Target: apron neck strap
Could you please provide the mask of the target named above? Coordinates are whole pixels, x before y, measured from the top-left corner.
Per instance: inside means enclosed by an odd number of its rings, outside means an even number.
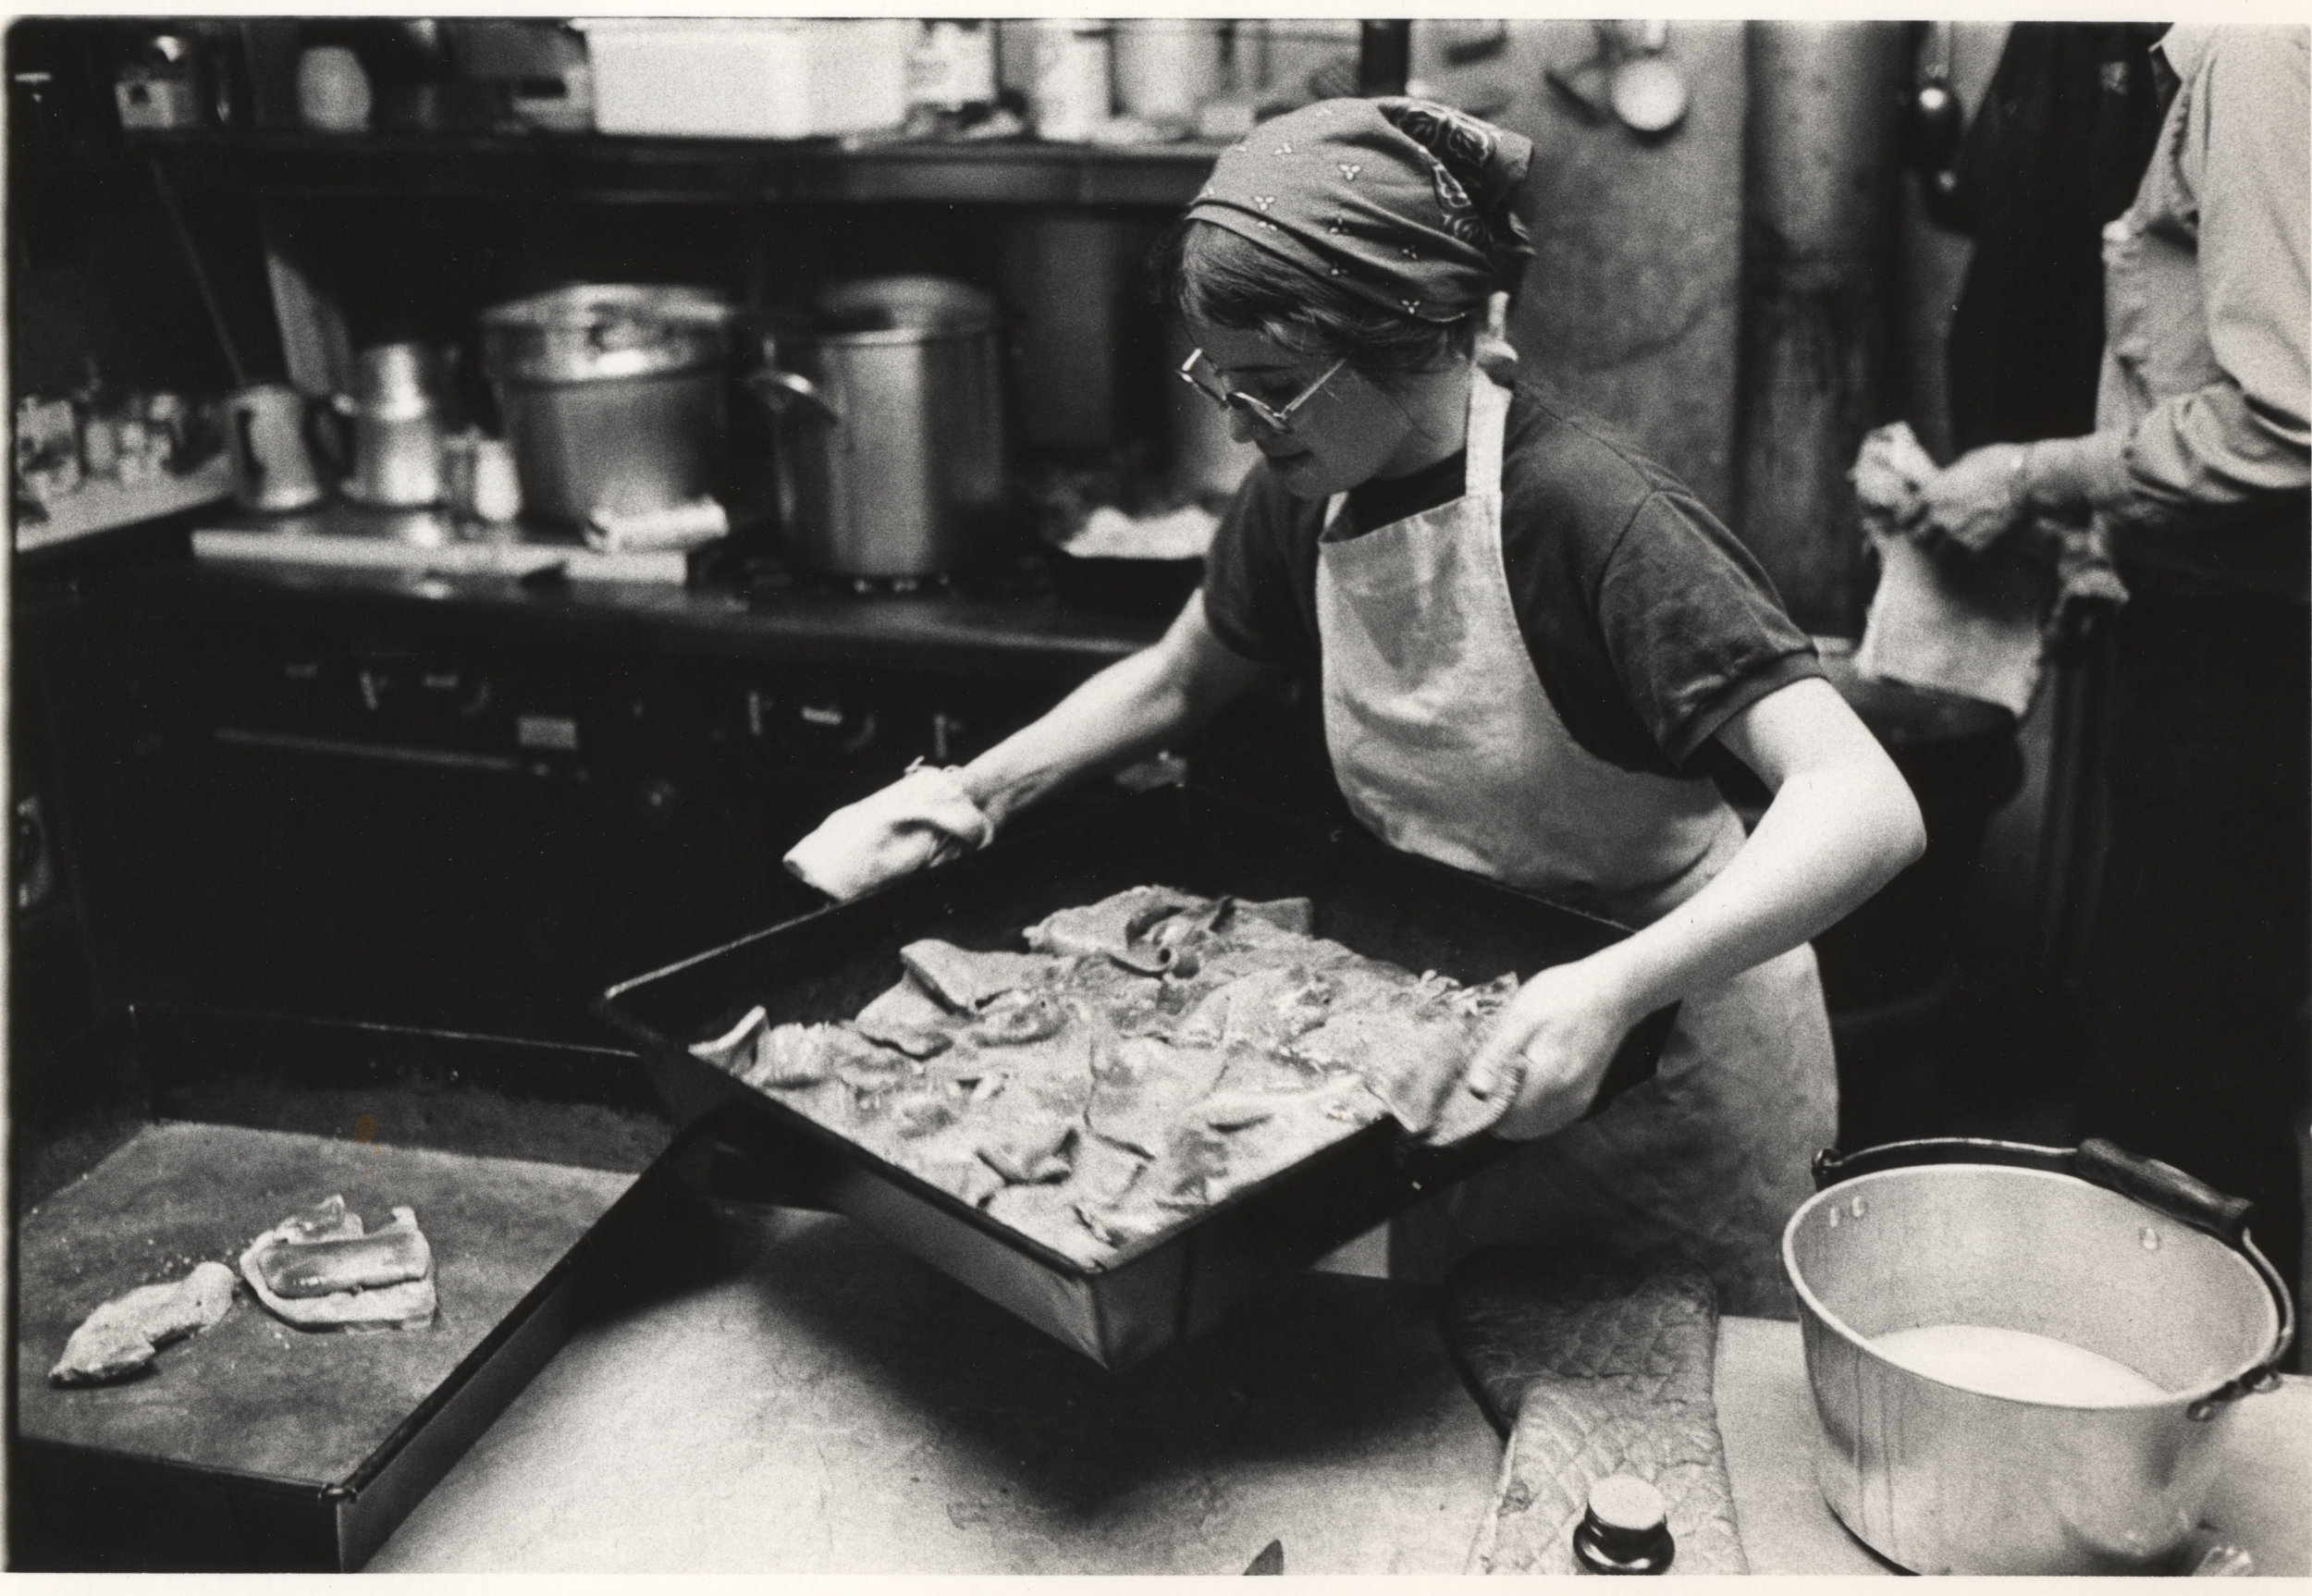
[[[1472,365],[1465,445],[1464,496],[1497,495],[1500,491],[1506,421],[1511,392]],[[1346,492],[1329,496],[1322,523],[1327,534],[1336,526],[1348,499]]]
[[[1472,365],[1470,407],[1467,425],[1465,493],[1470,496],[1499,494],[1501,487],[1506,419],[1511,398],[1510,390]]]

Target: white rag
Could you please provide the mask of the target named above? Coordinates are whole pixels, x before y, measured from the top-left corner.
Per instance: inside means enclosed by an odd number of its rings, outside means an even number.
[[[2042,645],[2041,618],[2049,580],[2022,539],[2008,539],[1983,553],[1962,559],[1940,559],[1899,529],[1895,511],[1938,469],[1906,424],[1897,422],[1868,434],[1851,473],[1863,527],[1875,546],[1882,570],[1855,661],[1862,674],[1988,701],[2021,718],[2029,706],[2039,679]]]
[[[642,511],[622,511],[601,506],[593,511],[584,534],[589,546],[601,552],[679,550],[688,551],[729,534],[728,513],[718,500],[706,496],[685,503]]]
[[[1207,554],[1219,519],[1211,511],[1192,504],[1158,515],[1136,518],[1113,506],[1095,507],[1082,526],[1062,546],[1070,557],[1172,560],[1199,559]]]
[[[955,768],[927,766],[918,761],[896,782],[833,813],[784,856],[785,867],[808,885],[839,901],[848,901],[894,880],[987,845],[993,839],[994,822],[966,795]]]

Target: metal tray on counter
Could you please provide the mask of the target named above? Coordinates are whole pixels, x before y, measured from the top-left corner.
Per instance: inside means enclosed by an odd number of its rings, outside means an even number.
[[[266,1041],[266,1026],[164,1013],[140,1015],[141,1072],[162,1119],[127,1117],[101,1147],[52,1166],[48,1189],[16,1223],[8,1553],[13,1567],[68,1572],[330,1572],[357,1570],[562,1344],[590,1305],[656,1249],[690,1200],[662,1128],[602,1132],[609,1109],[562,1101],[593,1085],[540,1079],[535,1059],[509,1065],[477,1039],[403,1034],[362,1048],[313,1028]],[[412,1206],[435,1251],[438,1310],[429,1327],[402,1331],[305,1332],[285,1326],[242,1289],[223,1321],[162,1350],[149,1371],[114,1385],[59,1390],[46,1378],[72,1329],[102,1302],[211,1258],[231,1266],[253,1234],[335,1193],[374,1225],[393,1203]],[[596,1145],[613,1156],[603,1166],[541,1160]],[[531,1136],[523,1122],[560,1116],[578,1128]],[[265,1067],[271,1051],[300,1055],[293,1071]],[[240,1113],[240,1121],[174,1117],[189,1110]]]
[[[1472,982],[1580,958],[1626,934],[1612,924],[1385,847],[1359,832],[1323,829],[1193,789],[1166,789],[1103,804],[859,900],[784,923],[609,988],[597,1009],[635,1044],[678,1124],[711,1120],[716,1136],[756,1160],[782,1200],[844,1212],[1105,1367],[1120,1369],[1210,1327],[1238,1301],[1501,1155],[1508,1146],[1488,1136],[1452,1149],[1427,1148],[1384,1119],[1218,1204],[1177,1229],[1122,1249],[1102,1268],[1086,1269],[690,1053],[687,1044],[719,1033],[757,1002],[774,1024],[847,1019],[901,976],[900,947],[927,936],[978,949],[1019,948],[1019,931],[1053,912],[1145,883],[1257,900],[1304,895],[1314,902],[1316,931],[1367,955]],[[1674,1009],[1642,1022],[1610,1066],[1598,1103],[1651,1075]]]

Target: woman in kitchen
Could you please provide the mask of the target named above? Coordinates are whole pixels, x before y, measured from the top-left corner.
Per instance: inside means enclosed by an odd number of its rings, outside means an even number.
[[[1041,718],[958,770],[922,769],[831,819],[790,858],[804,878],[843,897],[990,838],[1009,816],[1067,783],[1169,746],[1273,671],[1296,670],[1319,686],[1332,769],[1357,818],[1388,843],[1640,927],[1605,951],[1539,973],[1511,1001],[1458,1086],[1470,1116],[1526,1146],[1399,1222],[1397,1267],[1429,1274],[1476,1244],[1545,1243],[1650,1268],[1687,1262],[1708,1270],[1729,1312],[1784,1312],[1778,1233],[1807,1192],[1810,1154],[1835,1138],[1836,1087],[1828,1028],[1809,939],[1859,904],[1919,853],[1924,832],[1907,785],[1835,692],[1752,559],[1681,484],[1531,385],[1497,381],[1506,350],[1481,347],[1489,299],[1514,287],[1531,253],[1513,207],[1531,148],[1521,136],[1420,101],[1324,101],[1265,123],[1223,156],[1166,250],[1167,289],[1200,348],[1183,372],[1262,453],[1217,530],[1203,585],[1158,644],[1097,675]],[[1639,1018],[1674,1001],[1683,1006],[1654,1079],[1582,1120],[1617,1044]],[[1728,757],[1754,771],[1775,796],[1749,838],[1709,776]]]

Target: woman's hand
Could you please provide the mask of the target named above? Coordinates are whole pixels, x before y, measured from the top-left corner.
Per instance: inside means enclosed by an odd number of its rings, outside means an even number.
[[[1590,1107],[1617,1050],[1639,1018],[1605,955],[1595,956],[1543,970],[1524,985],[1506,1007],[1472,1062],[1460,1089],[1486,1099],[1502,1090],[1515,1094],[1507,1109],[1492,1128],[1496,1135],[1523,1141],[1548,1135],[1578,1120]]]
[[[1949,541],[1974,553],[1986,550],[2030,519],[2023,478],[2028,454],[2022,445],[1998,444],[1971,451],[1920,485],[1911,501],[1897,512],[1903,530],[1932,542]]]
[[[1707,886],[1643,928],[1586,959],[1543,971],[1519,990],[1471,1062],[1433,1138],[1449,1142],[1487,1128],[1515,1139],[1544,1136],[1569,1123],[1587,1110],[1623,1037],[1643,1015],[1779,955],[1839,920],[1919,856],[1926,841],[1916,802],[1881,745],[1826,681],[1807,678],[1783,686],[1730,718],[1717,733],[1720,743],[1758,774],[1776,797],[1741,849]],[[1510,1098],[1498,1122],[1489,1123],[1485,1108]]]

